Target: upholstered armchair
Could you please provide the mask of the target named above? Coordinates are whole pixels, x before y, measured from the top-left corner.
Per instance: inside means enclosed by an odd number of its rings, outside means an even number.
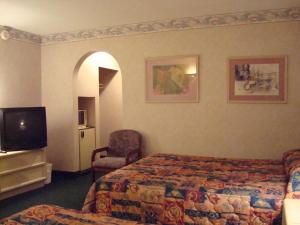
[[[142,137],[140,133],[134,130],[118,130],[110,134],[109,143],[107,147],[97,149],[93,151],[92,158],[92,163],[91,161],[92,169],[93,181],[95,181],[95,171],[112,170],[117,169],[136,161],[142,157],[141,151],[141,147]],[[106,155],[100,154],[106,151]]]

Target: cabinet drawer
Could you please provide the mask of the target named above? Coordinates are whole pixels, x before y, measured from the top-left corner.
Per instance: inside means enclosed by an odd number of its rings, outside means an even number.
[[[16,188],[28,185],[45,179],[45,173],[46,175],[45,167],[46,163],[39,163],[39,164],[26,168],[19,170],[14,171],[6,174],[2,174],[0,177],[0,192],[4,192]]]
[[[45,161],[44,154],[44,150],[35,150],[31,151],[25,151],[13,152],[9,152],[3,155],[3,157],[0,157],[0,173],[4,171],[15,169],[20,167],[24,167],[36,164],[40,162],[44,162]]]

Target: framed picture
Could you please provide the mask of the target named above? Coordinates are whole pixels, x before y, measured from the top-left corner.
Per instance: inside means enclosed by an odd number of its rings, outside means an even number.
[[[276,57],[271,57],[237,58],[233,58],[229,59],[229,102],[266,103],[286,103],[287,87],[287,73],[286,75],[287,67],[286,63],[287,57],[285,56],[280,56]]]
[[[199,56],[175,56],[171,57],[152,58],[146,59],[146,102],[198,102],[198,84],[199,80],[198,65]]]

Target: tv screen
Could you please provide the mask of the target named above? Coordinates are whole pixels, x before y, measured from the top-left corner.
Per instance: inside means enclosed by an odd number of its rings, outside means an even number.
[[[0,147],[2,151],[27,150],[36,149],[41,148],[47,146],[47,135],[46,118],[46,114],[45,107],[28,107],[24,108],[0,108]]]

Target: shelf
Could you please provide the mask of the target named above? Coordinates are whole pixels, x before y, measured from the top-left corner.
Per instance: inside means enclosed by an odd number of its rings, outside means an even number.
[[[44,182],[46,179],[46,177],[39,177],[41,178],[36,178],[36,179],[24,182],[17,185],[12,186],[5,188],[1,189],[1,193],[7,192],[12,190],[27,186],[28,186],[32,184],[40,182]]]
[[[43,166],[47,165],[46,164],[45,162],[42,162],[38,163],[31,165],[26,166],[12,169],[11,170],[7,170],[2,172],[0,172],[0,176],[3,176],[17,172],[22,171],[33,168]]]

